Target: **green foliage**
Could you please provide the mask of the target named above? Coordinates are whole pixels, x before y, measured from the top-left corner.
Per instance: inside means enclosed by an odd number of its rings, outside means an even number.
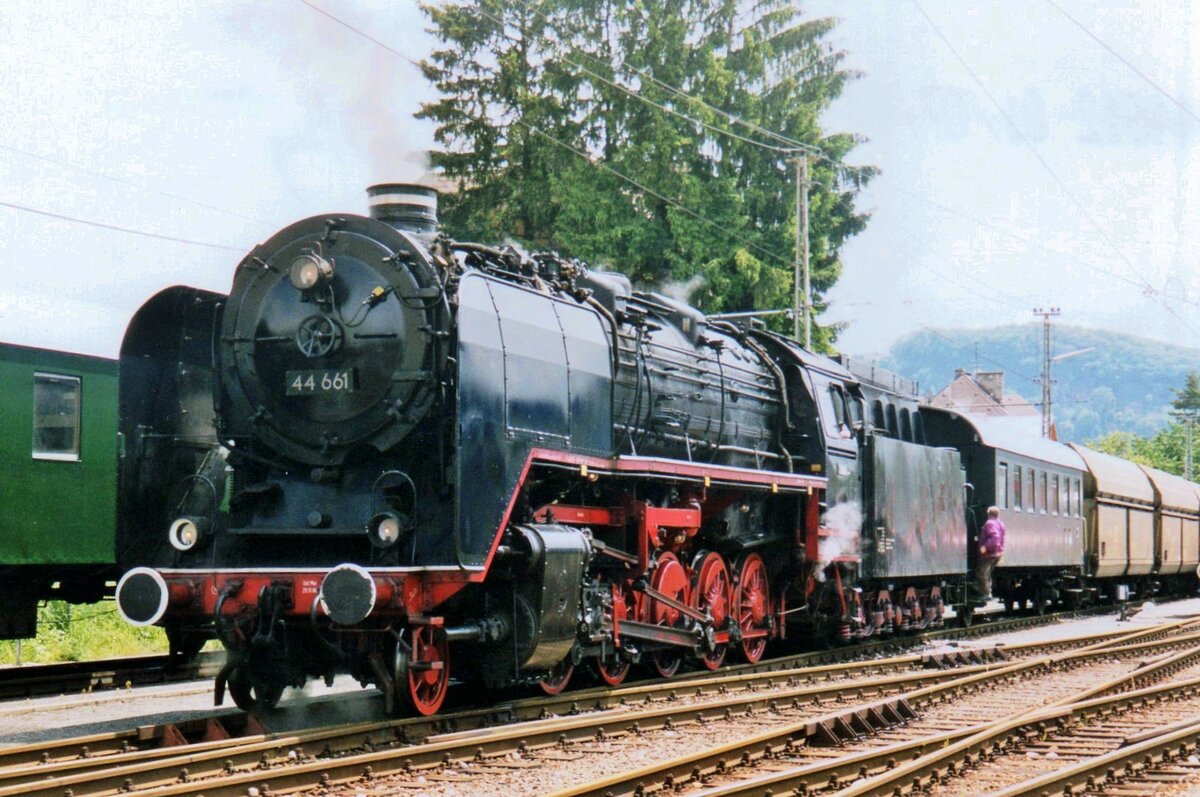
[[[1184,475],[1184,453],[1186,442],[1186,435],[1182,424],[1171,424],[1151,436],[1141,436],[1126,432],[1112,432],[1102,437],[1088,442],[1088,447],[1178,475]]]
[[[1176,397],[1171,406],[1179,413],[1194,416],[1200,413],[1200,372],[1192,371],[1187,375],[1183,389],[1171,389]]]
[[[1200,350],[1153,341],[1119,333],[1056,324],[1054,332],[1054,352],[1064,352],[1092,347],[1094,351],[1054,364],[1053,376],[1055,380],[1053,413],[1060,440],[1080,442],[1100,438],[1116,430],[1142,436],[1154,436],[1170,422],[1174,389],[1190,380],[1188,374],[1200,360]],[[1042,328],[1040,322],[987,329],[920,331],[898,342],[879,364],[920,382],[923,393],[935,393],[952,380],[955,368],[1005,371],[1005,389],[1035,403],[1040,400],[1040,384],[1035,381],[1041,370]]]
[[[26,663],[47,663],[88,660],[132,655],[167,652],[166,636],[158,627],[135,628],[121,618],[112,600],[90,605],[74,605],[59,601],[47,601],[38,609],[38,633],[36,638],[21,641],[21,662]],[[2,641],[0,645],[0,664],[17,664],[17,641]]]
[[[796,5],[786,0],[763,0],[747,7],[733,0],[678,0],[668,3],[630,3],[613,0],[484,0],[423,5],[442,44],[422,66],[442,96],[418,114],[437,123],[434,166],[458,184],[458,193],[447,198],[441,218],[455,237],[491,240],[513,238],[625,273],[643,287],[703,276],[703,288],[688,298],[708,312],[789,307],[792,302],[792,251],[797,220],[793,164],[767,130],[817,148],[834,163],[815,161],[810,168],[810,242],[814,303],[818,313],[841,270],[840,246],[867,223],[852,203],[859,188],[874,172],[868,168],[848,179],[838,165],[858,141],[854,135],[822,133],[818,117],[856,74],[843,69],[844,54],[823,43],[835,23],[830,19],[804,19]],[[829,348],[837,329],[817,326],[816,346]],[[774,151],[712,130],[729,128],[747,139],[772,144]],[[737,127],[714,107],[758,127]]]

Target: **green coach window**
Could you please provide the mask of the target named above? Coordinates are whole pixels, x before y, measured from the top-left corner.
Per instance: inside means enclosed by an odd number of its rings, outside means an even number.
[[[81,380],[77,377],[38,373],[34,374],[33,459],[68,461],[78,461],[80,452],[80,426]]]

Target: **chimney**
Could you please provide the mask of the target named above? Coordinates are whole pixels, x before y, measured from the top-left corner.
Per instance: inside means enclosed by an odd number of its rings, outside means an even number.
[[[977,372],[974,378],[981,388],[999,404],[1002,404],[1004,399],[1004,371],[992,371],[990,372]]]
[[[402,231],[420,234],[431,234],[437,232],[437,215],[438,191],[431,187],[409,183],[383,183],[368,187],[367,192],[370,217],[384,222]]]

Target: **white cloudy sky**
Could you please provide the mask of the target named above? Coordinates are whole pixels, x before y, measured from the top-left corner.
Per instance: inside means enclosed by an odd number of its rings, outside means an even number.
[[[333,210],[363,212],[366,184],[416,176],[433,130],[410,116],[430,90],[414,68],[298,2],[89,2],[8,0],[0,12],[0,340],[115,355],[128,316],[156,290],[179,282],[224,291],[242,252],[292,219]],[[1019,137],[911,0],[886,2],[814,0],[805,9],[842,18],[832,42],[848,51],[847,65],[864,72],[829,113],[826,128],[853,131],[870,139],[851,158],[884,169],[860,203],[874,215],[868,229],[847,247],[845,277],[832,294],[831,318],[848,322],[842,345],[850,353],[882,352],[899,336],[925,326],[984,326],[1030,319],[1034,305],[1060,305],[1065,323],[1133,330],[1148,337],[1200,346],[1200,228],[1200,125],[1044,0],[921,1],[929,16],[1020,129]],[[1056,2],[1179,103],[1200,117],[1200,11],[1190,3]],[[312,0],[415,59],[427,54],[433,43],[413,0]],[[193,241],[171,242],[49,218],[10,205]]]

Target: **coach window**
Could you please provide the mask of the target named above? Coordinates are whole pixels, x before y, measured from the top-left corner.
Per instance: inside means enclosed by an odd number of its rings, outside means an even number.
[[[80,452],[81,380],[77,377],[34,373],[34,398],[32,455],[35,460],[78,461]]]
[[[1034,468],[1026,468],[1026,475],[1024,489],[1026,500],[1026,508],[1031,512],[1036,512],[1038,508],[1037,503],[1037,497],[1035,493],[1036,475]]]
[[[1053,515],[1058,515],[1061,513],[1060,498],[1060,475],[1054,474],[1051,481],[1052,491],[1048,496],[1050,504],[1050,510]]]
[[[1048,509],[1048,474],[1044,471],[1040,473],[1040,480],[1038,483],[1038,495],[1037,499],[1039,512],[1046,515]]]
[[[996,479],[996,505],[1003,509],[1008,509],[1008,464],[1001,461],[998,465]]]
[[[1021,511],[1023,504],[1022,495],[1023,497],[1022,467],[1016,464],[1013,468],[1012,495],[1012,508],[1017,511]]]
[[[1082,503],[1080,481],[1079,479],[1073,479],[1072,482],[1073,505],[1074,505],[1075,516],[1080,517],[1082,516]]]

